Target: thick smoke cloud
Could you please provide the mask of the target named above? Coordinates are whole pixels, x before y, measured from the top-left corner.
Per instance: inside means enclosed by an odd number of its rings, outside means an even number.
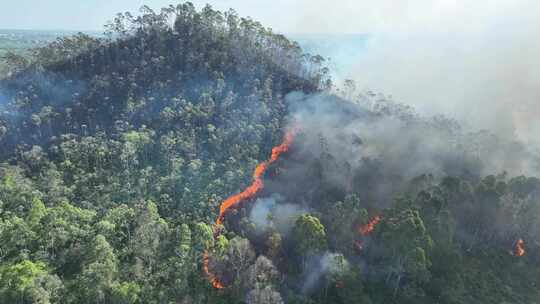
[[[363,105],[351,103],[336,97],[324,94],[315,96],[306,96],[295,93],[287,97],[293,116],[292,121],[303,130],[298,153],[306,155],[321,153],[325,150],[334,157],[337,163],[346,163],[351,171],[367,167],[368,159],[381,161],[383,170],[382,175],[410,178],[427,173],[437,176],[467,176],[478,177],[483,175],[500,173],[506,171],[511,175],[534,174],[538,172],[537,160],[529,149],[521,143],[498,137],[488,132],[471,133],[454,122],[440,117],[424,117],[390,102],[382,104],[398,109],[396,113],[386,115],[376,114],[368,110],[368,104],[375,109],[380,101],[370,101]],[[328,180],[333,181],[338,185],[346,185],[349,178],[340,167],[336,166],[334,171],[332,167],[325,170]]]
[[[357,33],[408,32],[421,30],[442,31],[467,31],[480,30],[496,16],[507,13],[513,9],[526,7],[533,1],[525,0],[483,0],[479,1],[449,0],[411,0],[405,1],[383,0],[340,0],[336,1],[316,0],[260,0],[252,2],[241,0],[214,0],[212,5],[220,9],[236,8],[241,15],[249,15],[283,33]],[[208,2],[204,0],[195,0],[194,4],[201,6]]]
[[[362,86],[390,93],[403,102],[414,106],[424,113],[442,113],[453,117],[475,128],[483,128],[491,130],[500,136],[508,138],[516,136],[525,142],[536,141],[536,136],[540,130],[540,125],[537,120],[540,102],[540,59],[537,55],[540,51],[540,43],[529,38],[538,36],[539,33],[520,34],[515,32],[464,35],[450,34],[439,36],[426,35],[410,36],[393,36],[377,37],[368,42],[365,53],[359,59],[351,75]]]
[[[412,105],[424,114],[440,113],[454,118],[476,129],[488,129],[505,138],[517,138],[526,143],[538,142],[540,124],[536,118],[540,112],[540,41],[534,38],[540,36],[540,22],[537,17],[540,7],[537,2],[525,0],[512,1],[490,0],[473,2],[457,1],[416,1],[394,2],[386,1],[376,4],[365,1],[343,1],[349,5],[347,14],[341,10],[324,10],[324,6],[335,5],[319,3],[306,9],[309,16],[317,13],[313,7],[338,14],[343,13],[341,22],[336,23],[341,28],[369,33],[370,37],[363,48],[357,52],[357,58],[349,64],[350,69],[339,76],[341,80],[349,78],[355,80],[359,88],[373,90],[392,95],[401,102]],[[321,18],[328,25],[335,17]],[[352,14],[362,21],[352,21]],[[335,25],[329,25],[332,30]],[[326,54],[331,57],[335,54]]]
[[[295,1],[300,17],[297,17],[296,28],[298,32],[383,33],[405,33],[430,31],[435,32],[467,32],[480,31],[497,21],[500,17],[511,13],[522,15],[528,13],[520,11],[526,8],[534,8],[533,1],[527,0],[512,1],[508,0],[483,0],[479,1],[447,0],[420,0],[398,1],[386,0],[374,1],[342,0],[335,2],[320,0],[309,1],[308,0]]]

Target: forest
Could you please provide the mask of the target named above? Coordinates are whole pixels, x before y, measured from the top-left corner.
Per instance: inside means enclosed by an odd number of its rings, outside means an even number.
[[[105,34],[99,37],[82,34],[62,37],[21,54],[9,52],[3,55],[6,72],[0,75],[0,303],[142,303],[187,303],[305,304],[328,303],[402,304],[539,303],[540,265],[540,179],[534,177],[540,158],[520,142],[502,139],[487,131],[471,131],[444,116],[426,117],[382,94],[357,90],[351,80],[338,89],[323,56],[305,53],[299,44],[249,18],[240,17],[233,9],[222,13],[208,5],[198,11],[190,1],[155,11],[144,5],[138,13],[119,13],[105,28]]]

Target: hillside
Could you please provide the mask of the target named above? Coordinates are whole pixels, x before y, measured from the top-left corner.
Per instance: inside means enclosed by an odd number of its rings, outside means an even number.
[[[74,32],[64,31],[43,31],[21,30],[16,30],[0,29],[0,78],[3,78],[9,67],[11,57],[10,54],[20,55],[24,57],[28,56],[29,51],[34,48],[41,47],[53,41],[58,37],[62,37],[75,34]]]
[[[0,82],[0,303],[386,303],[535,303],[539,296],[536,286],[540,273],[539,215],[540,179],[514,174],[538,161],[521,143],[504,141],[486,132],[471,133],[445,117],[421,117],[410,108],[369,91],[359,95],[346,87],[337,97],[323,56],[305,54],[298,44],[233,11],[219,12],[207,6],[198,12],[190,2],[156,12],[143,6],[140,16],[120,13],[106,28],[107,36],[69,35],[31,50],[25,60],[13,56],[9,75]]]

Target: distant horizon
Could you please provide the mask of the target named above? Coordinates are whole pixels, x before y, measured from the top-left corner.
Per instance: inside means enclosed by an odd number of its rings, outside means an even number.
[[[141,7],[146,5],[157,12],[171,4],[176,5],[187,1],[153,0],[91,0],[80,3],[66,0],[58,0],[46,3],[35,0],[20,0],[15,3],[3,3],[3,9],[0,13],[0,28],[10,30],[8,29],[59,31],[90,32],[102,31],[105,24],[114,18],[117,13],[130,12],[137,16]],[[315,25],[311,25],[312,12],[304,8],[303,1],[275,0],[259,0],[255,3],[251,1],[241,0],[190,0],[199,10],[208,3],[216,10],[225,11],[233,8],[241,17],[250,17],[267,27],[272,28],[275,32],[284,33],[296,32],[300,33],[339,32],[363,32],[363,30],[341,30],[346,27],[338,27],[328,28],[329,24],[336,24],[334,17],[330,20]],[[321,19],[320,15],[315,19]]]
[[[94,33],[103,33],[104,29],[76,30],[78,29],[64,29],[60,28],[56,29],[45,29],[23,28],[0,28],[0,32],[5,31],[18,31],[51,33],[58,32],[74,33],[75,34],[80,32],[85,33],[93,32]],[[313,36],[323,36],[327,35],[336,36],[369,36],[371,33],[363,32],[352,33],[330,32],[277,32],[286,35],[290,35]]]
[[[80,32],[85,33],[92,33],[90,32],[99,33],[103,31],[104,30],[83,30],[63,29],[42,29],[22,28],[0,28],[0,32],[34,32],[49,33],[62,32],[67,33],[71,33],[75,34]]]
[[[409,33],[421,31],[436,32],[477,32],[499,22],[499,18],[503,17],[524,6],[505,2],[488,5],[482,2],[465,5],[458,5],[452,1],[439,0],[429,4],[423,1],[396,2],[392,0],[382,0],[376,1],[340,0],[333,2],[318,0],[259,0],[255,1],[241,0],[191,0],[196,8],[200,9],[208,3],[216,10],[225,11],[233,8],[241,17],[250,17],[279,33],[354,33],[396,32]],[[19,0],[15,2],[3,2],[0,14],[0,28],[7,29],[38,30],[100,31],[107,22],[113,19],[117,13],[128,12],[138,15],[139,9],[146,5],[158,13],[161,8],[186,2],[169,0],[98,0],[78,1],[58,0],[45,2],[36,0]]]

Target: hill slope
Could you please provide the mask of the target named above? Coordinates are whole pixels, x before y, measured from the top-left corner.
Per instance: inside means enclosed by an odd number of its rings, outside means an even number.
[[[198,13],[191,4],[187,3],[157,13],[143,7],[141,16],[121,15],[108,27],[113,38],[101,39],[83,35],[62,38],[47,46],[37,49],[30,65],[15,67],[13,76],[0,82],[0,132],[2,168],[2,228],[0,232],[6,245],[2,251],[3,271],[15,271],[13,267],[35,267],[56,284],[62,277],[60,291],[46,287],[43,295],[31,295],[34,285],[22,291],[25,299],[62,297],[62,302],[113,296],[114,292],[131,292],[133,274],[143,280],[140,302],[147,303],[152,299],[175,297],[176,284],[207,286],[196,269],[199,259],[196,252],[190,253],[189,271],[173,271],[172,264],[156,267],[158,262],[173,258],[176,247],[186,223],[210,222],[223,195],[234,192],[250,178],[250,169],[280,138],[286,111],[284,96],[292,91],[316,92],[326,79],[319,58],[304,55],[299,47],[282,36],[274,34],[253,20],[239,17],[232,11],[221,13],[206,7]],[[85,279],[85,260],[111,256],[87,256],[97,242],[115,252],[115,266],[101,271],[120,273],[116,291],[101,289]],[[43,208],[34,227],[24,226],[32,231],[28,239],[9,229],[26,218],[37,209]],[[80,283],[91,289],[89,295],[78,292]],[[2,295],[6,301],[17,296],[5,290]],[[156,207],[171,221],[167,224],[158,215]],[[93,230],[104,223],[109,232]],[[171,272],[184,277],[163,279]],[[201,223],[194,233],[206,233]],[[114,248],[101,238],[104,233]],[[205,236],[196,235],[197,243]]]

